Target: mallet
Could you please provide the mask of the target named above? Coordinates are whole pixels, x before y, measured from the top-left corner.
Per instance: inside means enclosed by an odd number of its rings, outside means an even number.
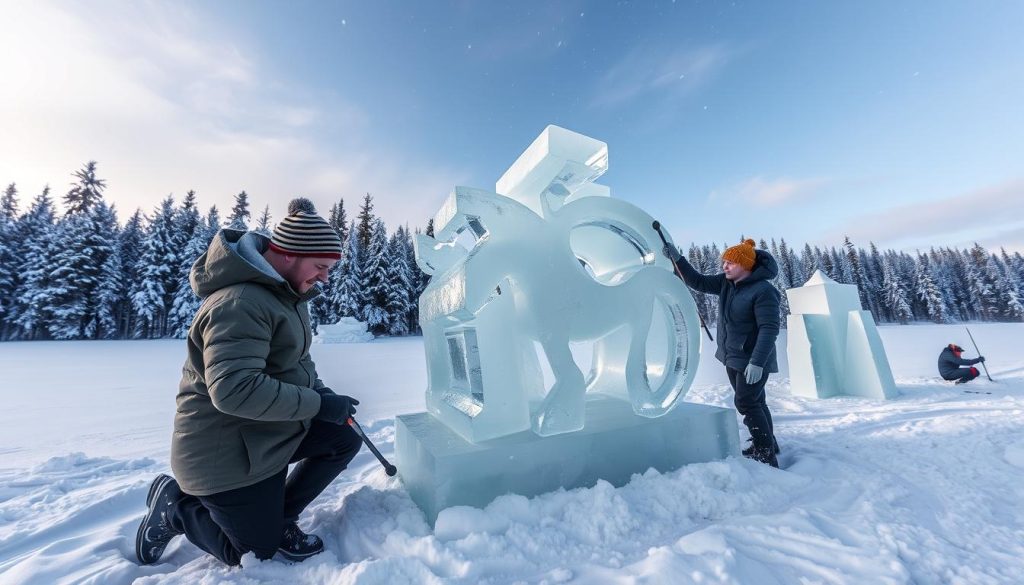
[[[375,456],[384,468],[387,475],[390,476],[394,476],[397,472],[397,468],[385,459],[383,456],[367,436],[359,424],[354,418],[349,417],[347,422],[355,431]]]

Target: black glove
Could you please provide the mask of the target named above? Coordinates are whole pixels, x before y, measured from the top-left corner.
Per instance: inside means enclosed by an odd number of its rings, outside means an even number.
[[[984,356],[980,356],[977,358],[977,362],[979,363],[983,363],[985,362],[985,358]]]
[[[322,396],[327,395],[337,395],[331,388],[325,386],[320,388],[314,388],[315,391]]]
[[[329,394],[321,393],[321,406],[319,412],[314,418],[320,420],[337,424],[342,425],[347,423],[348,418],[356,413],[355,405],[360,404],[357,399],[346,396],[334,394],[333,392]]]
[[[665,244],[662,251],[664,255],[675,263],[676,263],[680,260],[682,256],[678,249],[674,245],[670,244]]]

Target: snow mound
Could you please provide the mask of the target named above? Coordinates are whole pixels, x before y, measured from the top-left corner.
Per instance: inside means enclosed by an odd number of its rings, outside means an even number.
[[[342,317],[336,324],[330,325],[323,324],[318,326],[318,332],[313,339],[313,343],[360,343],[370,341],[374,339],[374,334],[367,332],[367,324],[352,317]]]

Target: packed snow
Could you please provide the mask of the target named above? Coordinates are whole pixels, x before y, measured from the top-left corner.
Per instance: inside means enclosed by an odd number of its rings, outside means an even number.
[[[887,401],[848,397],[818,400],[794,396],[787,380],[784,333],[779,341],[781,373],[769,379],[768,394],[782,451],[780,471],[742,458],[692,465],[664,475],[650,470],[617,489],[606,483],[529,498],[507,494],[483,510],[463,507],[444,510],[431,528],[395,478],[388,478],[367,449],[305,513],[300,524],[323,537],[327,551],[303,563],[261,562],[248,554],[241,568],[227,568],[178,537],[157,566],[140,567],[134,561],[133,542],[150,480],[167,470],[174,397],[185,349],[182,341],[46,342],[6,343],[0,352],[0,584],[427,583],[950,583],[975,584],[1019,583],[1024,572],[1024,364],[1022,324],[971,324],[995,383],[982,378],[964,386],[941,381],[935,372],[938,353],[950,341],[972,349],[962,325],[882,326],[880,331],[897,384],[897,398]],[[359,419],[386,456],[393,455],[394,415],[423,409],[426,374],[421,338],[402,338],[312,347],[323,380],[337,391],[360,397]],[[686,400],[731,407],[731,390],[705,339],[701,367]]]
[[[353,317],[343,317],[333,324],[320,324],[317,329],[317,332],[312,341],[317,344],[330,343],[354,343],[367,342],[374,339],[374,335],[368,331],[366,323],[358,320]]]

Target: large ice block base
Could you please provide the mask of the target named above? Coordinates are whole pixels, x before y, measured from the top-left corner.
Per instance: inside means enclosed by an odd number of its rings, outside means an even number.
[[[396,424],[396,460],[400,475],[409,494],[432,525],[442,509],[458,505],[484,507],[496,497],[510,493],[532,496],[563,488],[591,486],[600,478],[618,487],[626,484],[634,473],[642,473],[652,467],[665,473],[690,463],[711,461],[739,454],[739,437],[735,412],[731,409],[682,402],[666,415],[656,418],[646,418],[635,415],[627,402],[610,398],[598,397],[586,401],[586,426],[580,431],[544,437],[528,431],[476,444],[467,442],[430,414],[425,412],[398,416]]]

